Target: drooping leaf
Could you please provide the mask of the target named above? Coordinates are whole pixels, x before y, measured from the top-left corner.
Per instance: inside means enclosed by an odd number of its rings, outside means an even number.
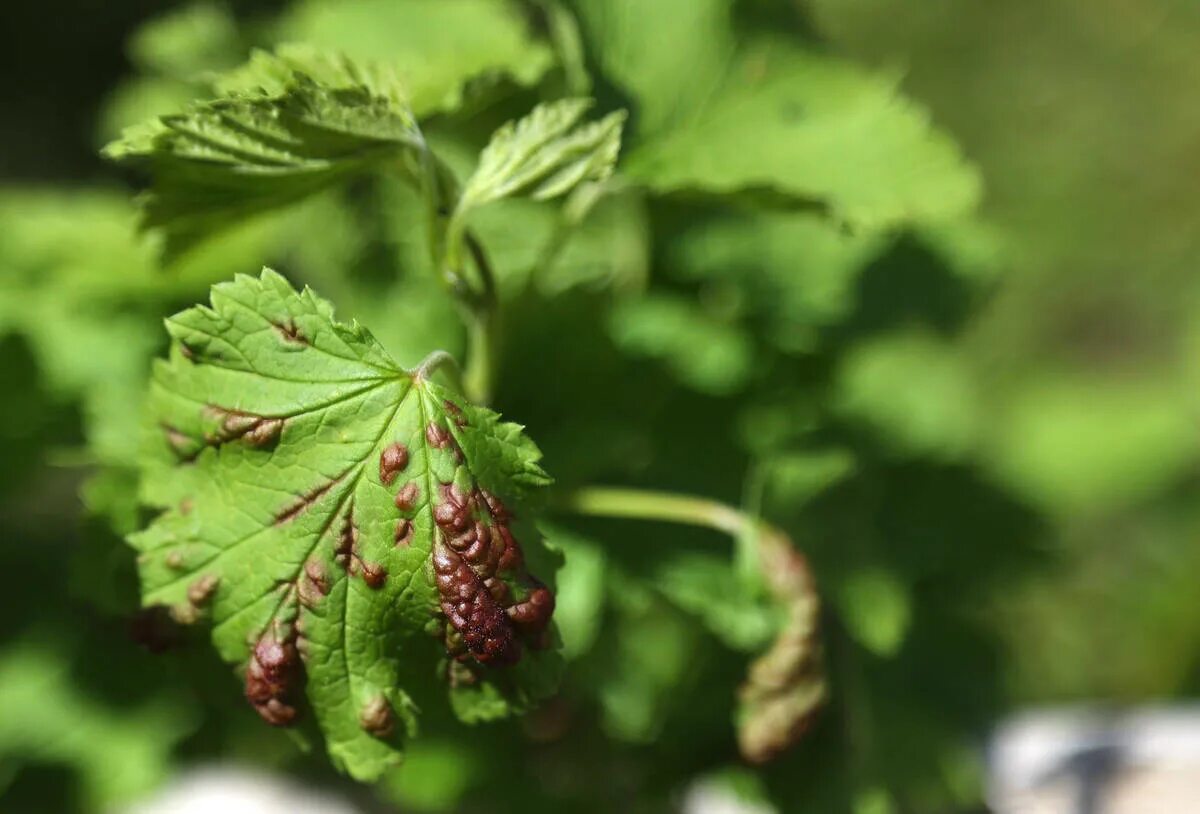
[[[419,117],[455,110],[461,105],[468,85],[502,76],[526,86],[535,84],[554,63],[550,48],[532,36],[516,4],[504,0],[305,0],[294,5],[285,17],[278,32],[283,40],[309,43],[316,47],[337,50],[356,60],[373,61],[388,65],[400,79],[412,108]]]
[[[592,103],[586,99],[566,99],[537,106],[530,114],[515,122],[508,122],[497,131],[481,154],[478,165],[464,187],[459,206],[462,211],[514,195],[527,195],[537,201],[562,196],[586,181],[602,181],[611,174],[620,146],[621,131],[625,116],[624,111],[616,111],[597,121],[576,127]]]
[[[316,719],[334,763],[359,779],[373,779],[398,759],[404,741],[415,729],[417,704],[431,703],[439,676],[461,718],[477,721],[525,708],[553,690],[559,664],[549,620],[554,596],[531,572],[548,576],[555,563],[517,523],[502,500],[520,496],[486,489],[531,488],[546,482],[535,447],[514,428],[416,373],[402,370],[362,326],[334,322],[331,306],[308,290],[298,295],[282,277],[269,271],[213,287],[211,307],[194,307],[167,320],[173,343],[170,359],[156,364],[149,400],[143,487],[145,502],[165,510],[149,528],[129,538],[138,551],[144,604],[168,606],[179,621],[208,620],[219,655],[243,671],[247,698],[267,722],[284,726],[309,715]]]
[[[121,139],[105,147],[104,154],[112,160],[146,165],[152,177],[152,187],[143,199],[143,226],[163,228],[168,256],[177,254],[206,236],[256,214],[292,203],[352,174],[363,172],[423,149],[423,141],[396,77],[380,65],[358,65],[345,58],[304,48],[288,48],[273,54],[259,53],[221,83],[226,95],[127,130]]]

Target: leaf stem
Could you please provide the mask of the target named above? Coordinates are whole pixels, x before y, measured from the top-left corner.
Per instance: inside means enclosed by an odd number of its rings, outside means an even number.
[[[452,354],[443,350],[435,350],[425,357],[413,371],[413,380],[427,380],[439,370],[446,368],[454,382],[455,386],[462,390],[463,386],[462,372],[457,361]]]
[[[711,528],[736,537],[754,531],[768,530],[783,535],[764,522],[726,504],[714,500],[676,493],[615,487],[592,486],[578,489],[562,496],[555,506],[577,514],[607,517],[656,520]]]

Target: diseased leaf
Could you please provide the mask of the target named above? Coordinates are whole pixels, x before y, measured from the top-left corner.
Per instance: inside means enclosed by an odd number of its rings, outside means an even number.
[[[415,731],[417,702],[427,703],[437,677],[450,688],[453,707],[465,720],[482,720],[525,708],[554,690],[560,663],[550,622],[554,594],[530,572],[547,574],[554,564],[530,530],[520,530],[503,500],[547,482],[536,447],[515,428],[421,376],[399,368],[364,327],[334,321],[331,306],[307,290],[298,295],[282,277],[266,269],[260,278],[241,277],[213,288],[210,307],[194,307],[167,320],[173,342],[170,359],[156,364],[149,400],[142,493],[147,503],[165,510],[149,528],[129,538],[138,551],[144,604],[167,606],[178,621],[208,620],[218,653],[244,672],[246,697],[267,722],[285,726],[311,713],[336,765],[360,779],[373,779],[398,760],[404,740]]]
[[[495,132],[480,157],[478,166],[464,187],[459,206],[462,211],[520,193],[538,201],[561,196],[587,181],[602,181],[611,174],[620,146],[621,131],[625,116],[624,111],[616,111],[597,121],[576,127],[592,103],[588,99],[567,99],[537,106],[530,114],[515,122],[508,122]]]
[[[757,532],[757,553],[763,578],[769,592],[785,613],[785,622],[771,647],[750,665],[748,675],[739,692],[738,741],[742,755],[751,762],[760,763],[771,759],[797,741],[809,728],[826,695],[826,687],[819,634],[819,602],[807,562],[787,538],[769,529],[763,528]]]
[[[168,256],[175,255],[206,236],[255,214],[292,203],[341,179],[423,149],[423,141],[395,76],[381,66],[360,66],[344,58],[302,48],[290,48],[274,54],[259,53],[223,81],[224,96],[132,128],[103,151],[109,159],[147,165],[153,185],[142,201],[144,226],[163,228]]]

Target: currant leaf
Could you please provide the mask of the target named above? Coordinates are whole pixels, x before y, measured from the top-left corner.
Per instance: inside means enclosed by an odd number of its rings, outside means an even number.
[[[565,195],[584,181],[602,181],[610,175],[618,155],[625,111],[616,111],[595,122],[576,126],[590,107],[591,100],[572,98],[537,106],[530,114],[515,122],[508,122],[495,132],[480,156],[479,164],[464,188],[459,206],[462,211],[521,193],[538,201]]]
[[[121,138],[103,150],[108,159],[146,166],[152,178],[151,188],[141,201],[143,227],[160,227],[165,234],[167,256],[177,255],[208,235],[258,213],[290,204],[338,181],[423,150],[423,139],[396,79],[387,69],[296,46],[272,54],[262,53],[218,83],[224,94],[185,110],[127,129]]]
[[[210,307],[194,307],[167,320],[173,350],[153,371],[144,444],[143,498],[164,512],[145,530],[129,537],[138,551],[144,604],[166,606],[180,623],[206,621],[220,656],[243,672],[247,700],[269,724],[285,726],[312,714],[335,764],[359,779],[373,779],[398,760],[405,739],[415,732],[418,707],[431,703],[438,683],[450,690],[452,706],[465,721],[480,720],[523,710],[554,690],[560,664],[552,625],[553,592],[532,573],[549,574],[555,565],[531,530],[518,525],[505,501],[547,481],[536,446],[516,428],[423,377],[399,367],[365,328],[334,321],[331,306],[308,290],[298,293],[279,275],[266,269],[259,279],[246,276],[213,287]]]

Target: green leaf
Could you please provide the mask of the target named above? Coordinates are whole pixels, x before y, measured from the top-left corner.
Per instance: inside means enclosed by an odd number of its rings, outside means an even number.
[[[423,140],[394,74],[376,65],[359,66],[345,58],[302,48],[289,48],[274,54],[260,53],[221,83],[226,95],[127,130],[121,139],[105,147],[106,158],[146,165],[152,175],[152,187],[143,200],[143,226],[163,228],[168,256],[178,254],[203,237],[258,213],[290,204],[353,174],[364,172],[423,149]]]
[[[809,53],[783,43],[766,41],[745,49],[730,68],[720,89],[707,97],[686,123],[665,131],[631,150],[625,171],[658,192],[694,189],[720,193],[756,188],[773,189],[826,208],[837,219],[860,228],[884,228],[900,223],[947,219],[970,210],[978,200],[981,186],[976,172],[966,164],[951,140],[931,127],[927,113],[898,94],[895,79],[870,73],[830,57]]]
[[[106,705],[71,680],[71,658],[44,640],[52,635],[7,646],[0,654],[0,753],[7,760],[66,765],[78,772],[86,810],[108,810],[131,803],[154,789],[170,773],[172,745],[185,735],[193,723],[185,709],[162,698],[145,700],[132,708]]]
[[[885,442],[899,451],[921,453],[952,460],[964,457],[972,450],[982,429],[983,407],[979,390],[965,355],[960,348],[920,332],[905,332],[896,335],[878,338],[856,346],[847,353],[837,377],[837,390],[834,400],[836,409],[876,428]]]
[[[225,67],[239,50],[240,40],[235,20],[226,8],[209,2],[197,2],[154,18],[139,28],[130,39],[127,49],[132,60],[144,71],[181,80],[194,79],[199,73]]]
[[[692,552],[679,554],[666,559],[653,583],[663,595],[679,607],[697,616],[714,635],[731,648],[748,651],[764,646],[776,632],[777,622],[775,610],[744,582],[736,577],[729,558]]]
[[[879,656],[888,657],[895,655],[904,641],[911,619],[911,601],[908,588],[889,571],[877,568],[857,571],[847,576],[841,585],[838,594],[838,605],[847,628],[853,637],[868,650]]]
[[[399,758],[404,740],[415,731],[417,706],[428,704],[440,678],[461,718],[476,721],[524,709],[553,690],[561,660],[553,649],[552,594],[529,571],[546,574],[555,564],[530,531],[516,526],[502,500],[520,495],[488,492],[482,484],[525,490],[546,482],[535,447],[514,428],[423,377],[400,369],[364,327],[334,321],[331,306],[307,290],[298,295],[283,277],[266,269],[260,278],[241,277],[213,288],[210,307],[195,307],[168,319],[172,355],[155,366],[146,426],[143,494],[148,504],[165,509],[149,528],[129,538],[138,551],[144,604],[168,606],[179,621],[208,620],[220,657],[244,670],[247,697],[266,721],[282,726],[312,714],[335,764],[359,779],[375,779]],[[457,603],[465,597],[474,604],[469,624]]]
[[[531,35],[517,4],[499,0],[304,0],[295,4],[280,26],[279,38],[343,52],[355,60],[375,61],[388,65],[399,77],[411,106],[419,117],[458,109],[469,86],[502,75],[525,87],[536,84],[554,62],[549,48]]]
[[[564,195],[586,181],[600,182],[610,175],[617,159],[625,113],[618,110],[597,121],[576,127],[591,105],[588,99],[567,99],[536,106],[530,114],[515,122],[508,122],[495,132],[480,156],[479,164],[464,187],[459,205],[461,212],[520,193],[539,201]]]
[[[821,328],[843,322],[857,304],[857,285],[861,271],[887,246],[887,237],[876,233],[851,233],[812,213],[761,213],[754,216],[723,217],[690,230],[675,246],[676,267],[688,278],[714,283],[732,282],[760,318],[774,344],[787,352],[815,352]]]
[[[635,0],[582,0],[576,4],[595,57],[608,77],[632,95],[636,102],[639,133],[652,134],[693,115],[720,84],[734,50],[730,16],[731,0],[656,0],[652,3]]]
[[[741,327],[705,314],[684,298],[661,294],[622,301],[614,308],[609,321],[610,331],[616,344],[629,353],[662,360],[682,382],[698,390],[715,395],[728,395],[739,391],[749,379],[754,358],[754,344]]]
[[[564,555],[565,563],[557,575],[558,596],[555,612],[556,625],[561,634],[564,657],[571,661],[590,651],[599,633],[604,613],[606,580],[608,570],[606,553],[600,544],[559,525],[539,524],[539,528],[546,537],[546,544]]]

